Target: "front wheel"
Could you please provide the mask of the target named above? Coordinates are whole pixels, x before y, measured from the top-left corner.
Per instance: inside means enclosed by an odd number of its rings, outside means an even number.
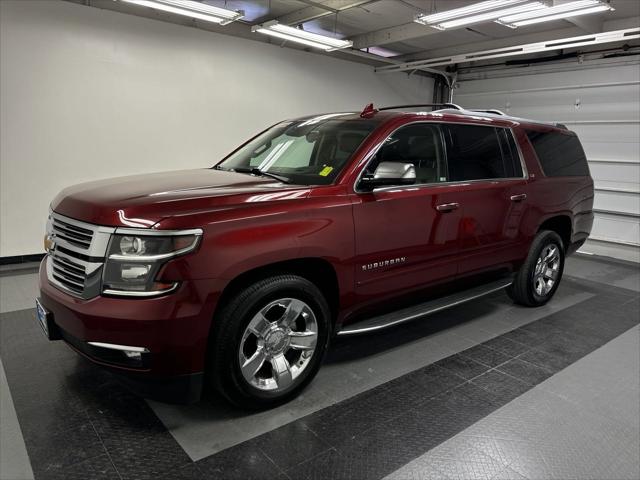
[[[538,233],[534,239],[527,258],[515,277],[512,285],[507,288],[507,292],[514,301],[520,304],[531,307],[541,306],[547,303],[554,295],[562,278],[565,256],[562,239],[553,231],[546,230]]]
[[[209,365],[214,387],[231,402],[241,407],[253,409],[268,408],[284,403],[295,396],[310,382],[317,372],[327,347],[329,337],[330,313],[326,300],[315,285],[304,278],[292,275],[281,275],[258,281],[233,297],[216,317]]]

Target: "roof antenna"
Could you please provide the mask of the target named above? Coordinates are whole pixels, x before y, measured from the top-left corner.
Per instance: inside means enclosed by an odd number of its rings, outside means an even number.
[[[368,103],[364,108],[360,114],[361,119],[362,118],[370,118],[374,116],[378,111],[374,106],[373,103]]]

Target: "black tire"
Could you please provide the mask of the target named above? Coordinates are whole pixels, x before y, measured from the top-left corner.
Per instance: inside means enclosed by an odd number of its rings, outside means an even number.
[[[288,401],[300,393],[315,376],[321,364],[329,343],[331,323],[330,309],[321,291],[311,282],[299,276],[285,274],[271,277],[255,282],[232,297],[214,318],[214,328],[209,347],[207,377],[210,385],[230,402],[239,407],[252,410],[272,408]],[[317,341],[312,356],[304,369],[285,391],[275,392],[259,389],[246,380],[242,373],[238,355],[242,346],[243,336],[252,319],[266,306],[282,298],[292,298],[304,302],[313,312],[317,326]]]
[[[538,233],[533,241],[528,255],[524,263],[515,276],[513,284],[507,288],[507,293],[516,303],[530,307],[537,307],[546,304],[554,295],[560,283],[563,273],[565,257],[565,252],[562,240],[556,232],[547,230],[543,230]],[[536,268],[538,260],[543,252],[549,247],[555,245],[558,250],[559,263],[558,271],[552,287],[549,291],[541,295],[535,289]]]

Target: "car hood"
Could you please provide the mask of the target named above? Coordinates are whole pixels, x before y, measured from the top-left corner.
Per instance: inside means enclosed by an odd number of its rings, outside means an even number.
[[[285,184],[271,178],[211,169],[193,169],[113,178],[74,185],[61,191],[52,202],[51,207],[56,213],[94,224],[109,226],[150,227],[162,219],[171,216],[218,209],[225,209],[243,204],[270,201],[275,201],[300,198],[308,194],[310,188]]]

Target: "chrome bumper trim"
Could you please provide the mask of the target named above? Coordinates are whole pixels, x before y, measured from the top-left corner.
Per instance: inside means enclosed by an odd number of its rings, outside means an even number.
[[[104,295],[123,296],[130,297],[155,297],[169,293],[175,291],[179,285],[179,282],[175,282],[171,287],[163,290],[155,291],[128,291],[108,289],[103,290],[102,293]]]
[[[148,349],[144,347],[129,346],[114,344],[99,342],[86,342],[90,345],[96,347],[109,349],[121,351],[128,351],[140,353],[149,353]]]

